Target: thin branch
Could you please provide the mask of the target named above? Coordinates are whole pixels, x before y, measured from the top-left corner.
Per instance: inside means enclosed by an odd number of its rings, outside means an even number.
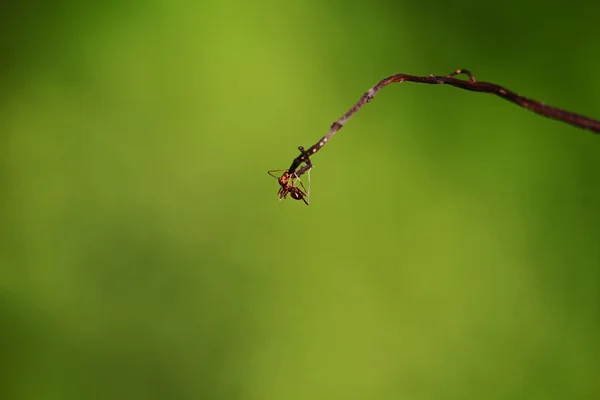
[[[454,72],[444,77],[432,75],[423,77],[404,74],[399,74],[383,79],[361,97],[357,103],[346,113],[331,125],[329,132],[314,145],[305,151],[303,147],[299,147],[301,154],[294,159],[287,173],[299,177],[313,167],[310,158],[326,144],[336,132],[340,130],[348,120],[353,115],[364,105],[372,100],[379,90],[392,83],[401,83],[405,81],[430,84],[448,84],[466,90],[494,94],[531,111],[549,118],[561,121],[583,129],[589,130],[595,133],[600,133],[600,121],[587,117],[550,106],[538,101],[521,96],[493,83],[478,82],[469,71],[463,69]],[[469,80],[457,79],[453,77],[462,74],[468,76]],[[306,164],[298,169],[302,163]]]

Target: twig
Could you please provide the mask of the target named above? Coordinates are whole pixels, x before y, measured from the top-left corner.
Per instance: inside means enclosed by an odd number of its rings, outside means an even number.
[[[444,77],[432,75],[422,77],[403,74],[399,74],[383,79],[361,97],[355,105],[339,119],[331,125],[329,132],[314,145],[305,151],[303,147],[299,147],[301,154],[295,158],[286,173],[292,176],[299,177],[313,167],[309,158],[322,148],[331,138],[335,133],[341,129],[351,116],[355,114],[361,107],[372,100],[379,90],[392,83],[401,83],[405,81],[430,84],[448,84],[466,90],[494,94],[522,107],[544,116],[564,122],[583,129],[589,130],[595,133],[600,133],[600,121],[550,106],[535,100],[521,96],[493,83],[478,82],[469,71],[463,69],[454,72]],[[462,74],[467,75],[469,80],[457,79],[453,77]],[[302,163],[306,164],[300,167]]]

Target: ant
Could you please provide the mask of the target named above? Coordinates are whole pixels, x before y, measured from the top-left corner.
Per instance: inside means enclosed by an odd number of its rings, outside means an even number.
[[[288,170],[272,170],[267,173],[277,179],[280,186],[278,193],[277,192],[279,200],[282,200],[286,198],[289,193],[294,200],[302,200],[307,205],[309,205],[310,197],[310,170],[309,173],[309,190],[307,191],[299,177],[295,172],[290,174]],[[276,172],[280,172],[285,171],[280,177],[278,177],[272,173]],[[300,183],[301,187],[294,186],[296,180]]]

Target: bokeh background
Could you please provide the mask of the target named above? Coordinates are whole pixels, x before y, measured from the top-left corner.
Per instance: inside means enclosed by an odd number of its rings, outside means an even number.
[[[539,0],[490,2],[241,1],[51,2],[3,2],[0,23],[0,399],[591,399],[600,397],[600,137],[536,115],[496,97],[447,87],[406,83],[385,88],[313,160],[311,205],[276,198],[278,184],[265,171],[289,166],[299,145],[310,146],[372,85],[390,74],[442,75],[461,67],[471,69],[479,80],[495,82],[524,95],[586,115],[600,117],[599,3],[573,0],[566,6]]]

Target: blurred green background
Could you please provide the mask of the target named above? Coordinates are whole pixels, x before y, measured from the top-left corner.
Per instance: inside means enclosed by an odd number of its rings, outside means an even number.
[[[495,82],[524,95],[593,117],[600,117],[599,3],[575,0],[567,6],[543,1],[461,2],[314,1],[162,1],[101,3],[27,1],[1,5],[0,27],[0,399],[591,399],[600,397],[600,137],[536,115],[496,97],[447,87],[406,83],[385,88],[313,160],[311,207],[292,200],[276,201],[277,183],[265,171],[289,166],[298,145],[311,146],[371,85],[394,73],[443,75],[458,68],[469,68],[479,80]]]

